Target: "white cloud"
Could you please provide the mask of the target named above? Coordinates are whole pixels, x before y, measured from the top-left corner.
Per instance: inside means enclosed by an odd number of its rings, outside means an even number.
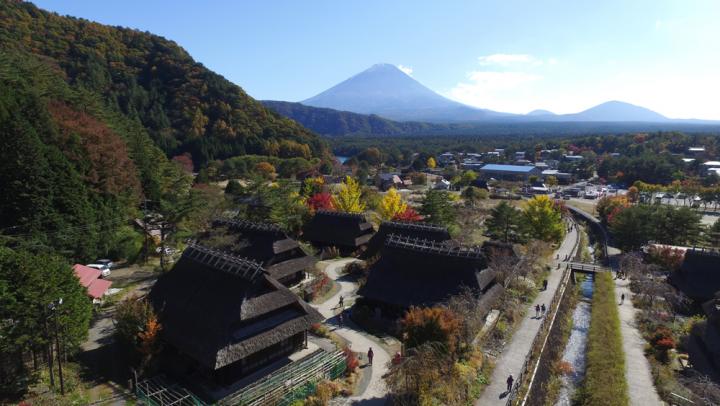
[[[469,105],[502,111],[513,112],[526,112],[530,107],[531,99],[528,94],[527,85],[542,79],[542,76],[526,72],[514,71],[505,72],[497,71],[475,71],[468,74],[467,80],[459,83],[447,92],[447,96],[453,99]]]
[[[530,55],[526,54],[501,54],[495,54],[483,56],[477,58],[481,66],[497,65],[524,64],[542,64],[542,61],[539,60]]]
[[[405,66],[401,64],[397,65],[397,68],[406,74],[410,76],[412,76],[413,70],[411,67]]]

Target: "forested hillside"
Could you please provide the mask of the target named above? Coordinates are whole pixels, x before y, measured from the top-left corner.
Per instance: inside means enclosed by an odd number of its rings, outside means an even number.
[[[57,15],[20,1],[0,1],[0,188],[0,243],[37,251],[48,251],[76,260],[91,260],[100,256],[129,259],[138,254],[143,236],[128,224],[138,215],[145,198],[154,206],[179,207],[190,197],[189,157],[198,171],[212,161],[251,154],[261,160],[271,160],[291,175],[294,169],[319,168],[322,161],[330,161],[326,145],[314,134],[293,121],[268,110],[235,85],[196,62],[177,44],[152,34]],[[185,164],[184,168],[168,159],[176,157]]]
[[[167,191],[166,182],[181,175],[149,138],[143,127],[120,114],[109,111],[92,95],[84,91],[72,89],[63,79],[62,74],[36,58],[3,51],[0,55],[0,183],[0,238],[19,244],[31,244],[33,248],[48,247],[74,258],[85,258],[123,249],[123,244],[132,242],[134,233],[127,225],[130,215],[134,213],[142,195],[157,200]]]
[[[261,102],[267,107],[284,116],[292,119],[320,134],[328,136],[358,135],[391,136],[414,134],[426,134],[439,131],[449,131],[453,126],[449,125],[414,122],[400,122],[386,119],[377,115],[368,115],[330,109],[307,106],[300,103],[267,100]]]
[[[210,161],[244,154],[277,155],[282,151],[285,157],[323,157],[326,151],[321,141],[309,131],[296,123],[272,112],[250,97],[238,86],[206,68],[175,43],[155,35],[130,29],[107,26],[81,19],[60,16],[19,1],[2,1],[0,5],[0,44],[2,49],[27,52],[41,56],[44,62],[59,69],[72,87],[96,94],[111,111],[119,112],[142,124],[155,142],[169,156],[190,152],[197,167]]]

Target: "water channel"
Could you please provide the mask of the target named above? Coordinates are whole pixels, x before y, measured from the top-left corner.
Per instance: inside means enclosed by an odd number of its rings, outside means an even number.
[[[568,406],[572,404],[572,398],[576,390],[580,385],[584,377],[586,368],[586,353],[588,329],[589,329],[591,316],[591,305],[594,283],[592,276],[586,276],[580,283],[580,297],[572,314],[573,322],[571,333],[563,353],[562,361],[571,367],[571,371],[561,376],[562,385],[556,405]],[[577,278],[583,278],[579,274]]]

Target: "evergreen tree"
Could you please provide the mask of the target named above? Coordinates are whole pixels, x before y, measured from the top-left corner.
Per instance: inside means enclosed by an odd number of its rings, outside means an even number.
[[[65,355],[74,353],[86,338],[92,311],[92,305],[87,295],[85,288],[81,286],[71,267],[58,257],[21,250],[15,250],[0,246],[0,320],[0,393],[9,390],[23,392],[31,381],[30,371],[25,368],[22,357],[32,352],[42,355],[47,347],[48,342],[58,334]],[[53,314],[49,308],[50,303],[57,303],[59,299],[63,300]],[[58,329],[54,330],[56,320]]]
[[[492,209],[490,217],[486,220],[485,224],[487,228],[487,232],[493,239],[497,239],[506,242],[523,242],[525,239],[525,231],[523,227],[523,215],[520,210],[512,206],[504,200]]]
[[[431,190],[427,192],[420,208],[420,212],[428,222],[449,227],[454,224],[456,216],[456,212],[451,202],[450,197],[448,192],[439,190]]]

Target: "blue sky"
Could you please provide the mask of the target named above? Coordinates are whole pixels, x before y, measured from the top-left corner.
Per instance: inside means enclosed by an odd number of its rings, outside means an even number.
[[[378,62],[389,62],[408,69],[412,76],[433,90],[448,97],[475,106],[521,114],[540,107],[559,113],[576,112],[608,100],[620,100],[648,107],[670,117],[720,119],[720,0],[549,0],[445,1],[307,0],[207,1],[131,0],[116,1],[78,0],[39,0],[35,3],[43,8],[112,25],[122,25],[162,35],[179,43],[197,60],[241,86],[254,98],[299,101],[314,95]]]

